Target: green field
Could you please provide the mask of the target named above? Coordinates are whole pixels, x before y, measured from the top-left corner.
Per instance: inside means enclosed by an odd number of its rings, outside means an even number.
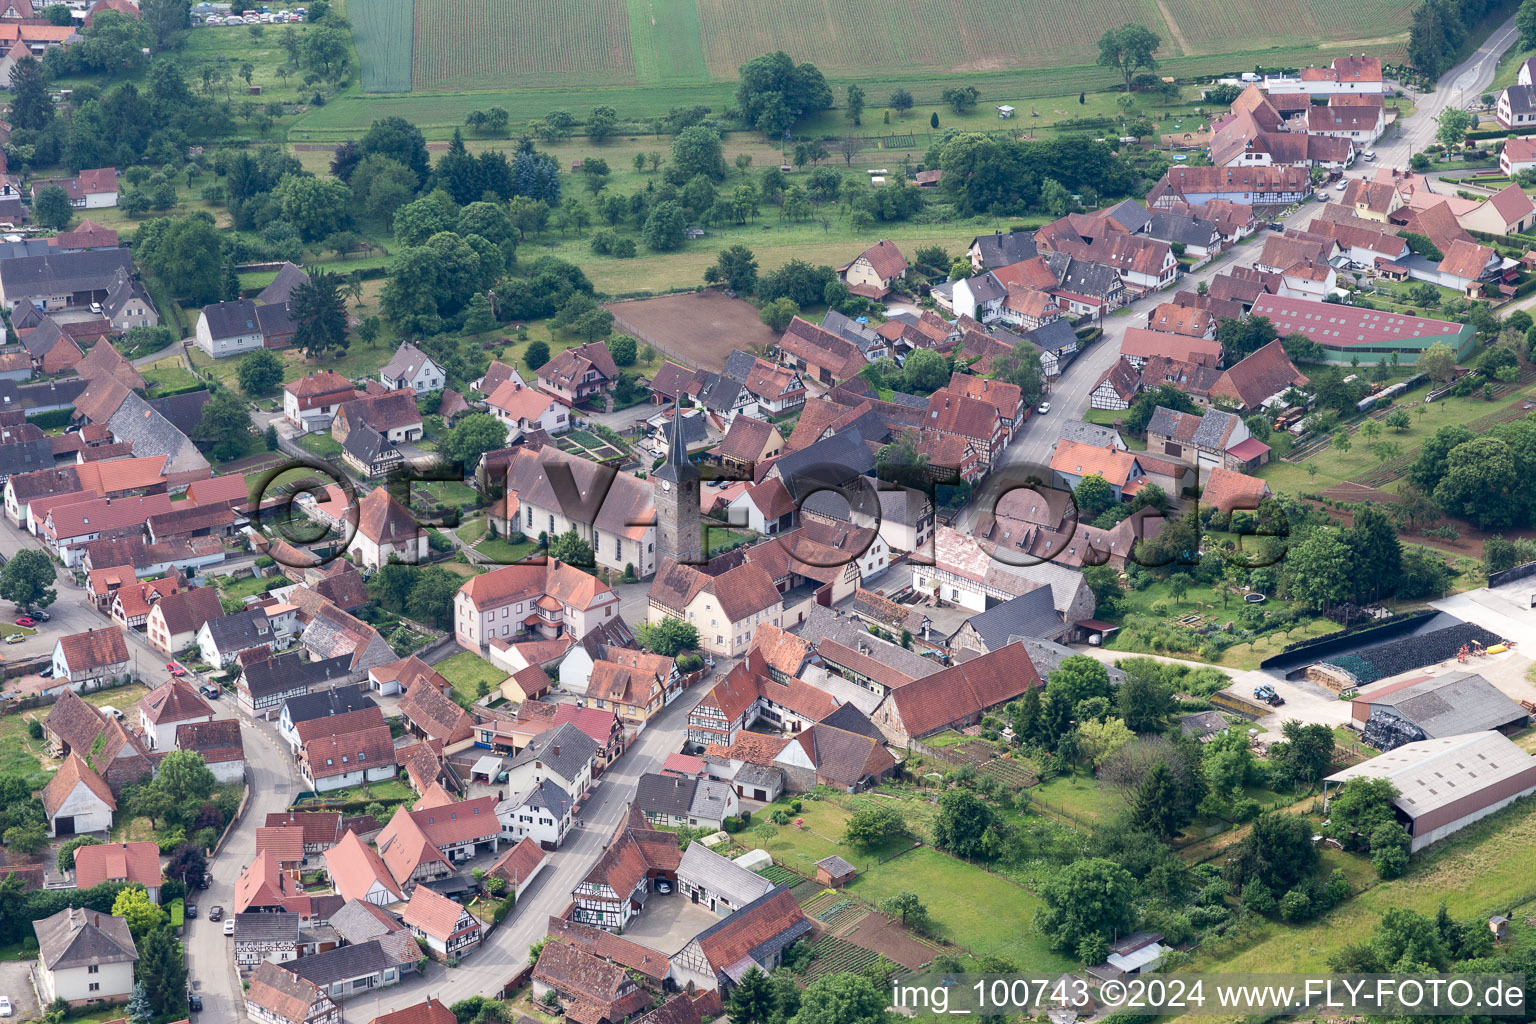
[[[361,87],[365,92],[376,93],[408,92],[411,88],[415,14],[413,0],[350,0],[348,6],[354,44],[357,50],[361,66]]]
[[[494,687],[499,685],[508,674],[471,652],[465,651],[433,666],[435,670],[451,683],[456,691],[474,701],[478,695],[478,683],[483,680]]]
[[[1263,63],[1294,66],[1327,61],[1315,46],[1348,48],[1368,43],[1385,56],[1400,54],[1410,0],[1372,0],[1356,4],[1333,4],[1320,0],[1247,0],[1217,5],[1201,0],[1046,0],[1029,6],[1004,0],[919,0],[874,7],[851,0],[783,0],[775,4],[743,4],[727,0],[591,0],[583,4],[538,0],[512,6],[469,0],[450,5],[440,0],[354,0],[350,10],[365,92],[571,90],[585,98],[575,104],[551,99],[536,114],[552,109],[586,110],[595,102],[611,102],[627,115],[634,101],[594,99],[601,88],[695,86],[732,81],[741,63],[779,48],[819,67],[831,77],[871,81],[881,90],[915,77],[962,74],[975,76],[1046,69],[1062,91],[1061,66],[1091,70],[1102,31],[1131,21],[1145,25],[1162,37],[1161,60],[1215,57],[1234,68]],[[648,116],[684,102],[719,102],[673,97],[642,113]],[[1094,68],[1095,84],[1112,80],[1114,73]]]

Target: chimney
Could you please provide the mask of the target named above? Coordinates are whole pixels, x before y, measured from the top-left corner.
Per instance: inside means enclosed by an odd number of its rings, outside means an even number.
[[[560,753],[560,748],[558,744],[552,746],[552,752],[553,756],[558,757]]]

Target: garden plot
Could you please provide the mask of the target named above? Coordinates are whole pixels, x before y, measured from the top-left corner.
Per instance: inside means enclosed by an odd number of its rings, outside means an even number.
[[[555,439],[557,447],[573,455],[599,462],[619,461],[629,457],[627,451],[593,432],[580,429],[574,429]]]

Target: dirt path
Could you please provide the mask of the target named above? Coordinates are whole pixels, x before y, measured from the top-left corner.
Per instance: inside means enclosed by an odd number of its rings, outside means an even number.
[[[1194,50],[1184,36],[1176,20],[1164,0],[1157,0],[1157,6],[1174,39],[1185,55],[1195,55]]]

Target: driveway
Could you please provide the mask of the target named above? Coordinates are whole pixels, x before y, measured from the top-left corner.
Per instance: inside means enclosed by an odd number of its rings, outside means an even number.
[[[707,908],[693,903],[686,897],[674,892],[669,895],[653,894],[648,898],[642,911],[625,927],[624,937],[670,956],[679,952],[700,932],[722,919]]]
[[[13,1005],[14,1020],[23,1021],[36,1019],[38,1015],[38,1005],[29,974],[30,969],[35,961],[34,960],[0,962],[0,994],[8,997]]]

